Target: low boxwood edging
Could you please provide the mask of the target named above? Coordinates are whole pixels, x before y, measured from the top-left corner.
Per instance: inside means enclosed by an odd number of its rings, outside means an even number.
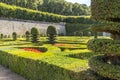
[[[104,62],[105,56],[103,55],[97,55],[99,56],[95,56],[89,59],[89,65],[93,71],[97,72],[98,74],[104,77],[113,79],[118,80],[120,80],[120,66],[118,65],[114,65],[107,63]]]
[[[85,48],[76,48],[78,47],[74,48],[64,47],[58,47],[62,50],[61,51],[67,50],[65,49],[72,50],[83,49],[87,49]]]
[[[87,52],[85,53],[84,51],[83,53],[75,54],[70,54],[69,57],[77,58],[80,59],[88,59],[95,55],[93,52]]]

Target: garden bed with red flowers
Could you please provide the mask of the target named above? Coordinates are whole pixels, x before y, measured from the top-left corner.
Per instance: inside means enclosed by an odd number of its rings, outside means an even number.
[[[43,47],[20,47],[18,48],[22,49],[26,51],[29,51],[38,53],[42,53],[47,52],[47,48]]]

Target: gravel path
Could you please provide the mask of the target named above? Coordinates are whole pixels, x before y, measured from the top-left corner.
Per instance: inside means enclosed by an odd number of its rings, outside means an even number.
[[[6,68],[4,68],[4,67],[0,65],[0,80],[27,80],[25,79],[19,75],[18,75],[10,70]]]

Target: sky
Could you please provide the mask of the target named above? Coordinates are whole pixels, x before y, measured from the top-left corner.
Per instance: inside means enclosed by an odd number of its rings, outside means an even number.
[[[91,0],[66,0],[66,1],[74,3],[76,2],[80,4],[88,4],[86,5],[90,6]]]

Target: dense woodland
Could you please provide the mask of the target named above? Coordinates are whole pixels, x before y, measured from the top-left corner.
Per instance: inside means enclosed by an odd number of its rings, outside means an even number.
[[[47,12],[58,14],[65,15],[69,15],[74,16],[72,15],[76,16],[85,15],[90,15],[90,7],[86,6],[88,5],[75,3],[74,4],[66,1],[64,0],[0,0],[0,2],[3,2],[11,5],[15,5],[23,7],[37,10]]]

